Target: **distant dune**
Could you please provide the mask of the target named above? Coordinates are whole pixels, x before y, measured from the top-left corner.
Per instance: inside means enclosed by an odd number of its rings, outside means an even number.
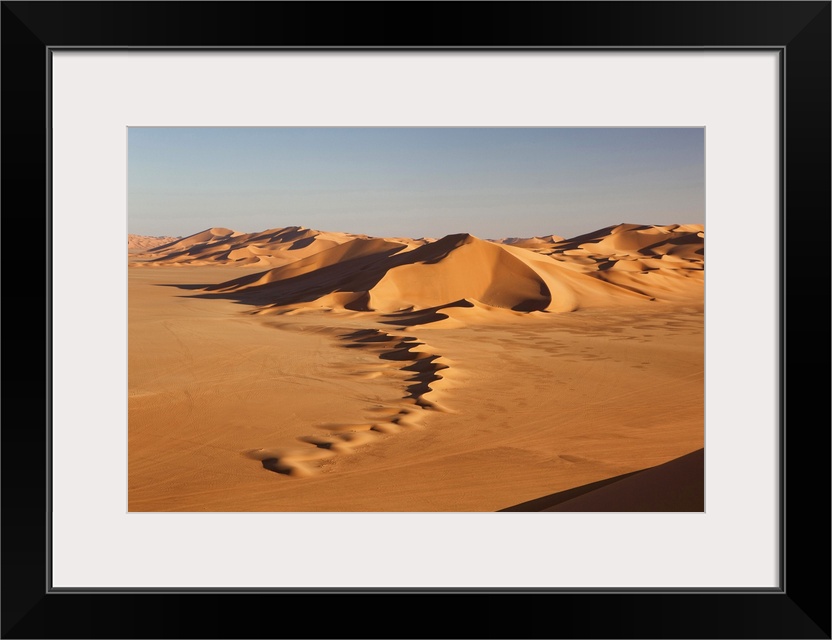
[[[563,241],[563,237],[552,235],[539,237],[527,238],[512,237],[499,239],[493,241],[498,243],[537,250],[543,250],[551,248],[556,244]]]
[[[134,266],[168,266],[233,264],[239,266],[265,267],[283,265],[318,253],[355,239],[367,239],[367,236],[335,232],[322,232],[298,226],[294,226],[253,233],[244,233],[224,228],[212,228],[157,247]],[[402,244],[413,246],[424,244],[427,240],[405,240]]]
[[[453,234],[440,239],[371,238],[367,236],[290,227],[246,234],[218,227],[153,248],[133,263],[138,266],[231,265],[271,268],[206,287],[206,296],[227,298],[258,307],[260,313],[318,309],[374,311],[401,316],[410,324],[448,319],[467,323],[496,309],[517,313],[560,312],[661,301],[679,301],[702,298],[704,278],[704,225],[672,225],[660,226],[621,224],[566,240],[554,235],[531,238],[508,238],[497,241],[483,240],[468,234]]]
[[[142,235],[128,234],[128,251],[145,252],[151,249],[177,241],[178,237],[162,236],[146,236]]]

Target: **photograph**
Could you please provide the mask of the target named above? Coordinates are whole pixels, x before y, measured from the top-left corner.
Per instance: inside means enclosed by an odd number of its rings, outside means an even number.
[[[829,377],[817,376],[817,359],[829,330],[829,267],[816,239],[830,237],[830,0],[750,2],[347,3],[209,2],[2,2],[4,296],[6,352],[0,638],[500,637],[505,638],[831,638],[830,501]],[[329,614],[330,624],[311,623],[296,603]],[[381,606],[380,624],[361,612]],[[401,631],[390,631],[388,618],[405,620]]]
[[[128,128],[128,503],[130,512],[704,512],[705,128],[693,127],[132,127]]]

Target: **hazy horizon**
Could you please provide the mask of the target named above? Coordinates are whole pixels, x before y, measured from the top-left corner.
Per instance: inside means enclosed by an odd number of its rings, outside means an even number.
[[[246,233],[291,226],[377,236],[438,237],[463,231],[482,238],[524,237],[554,235],[571,237],[623,222],[643,224],[704,224],[704,128],[373,128],[131,127],[128,131],[128,233],[151,236],[188,236],[216,226]]]

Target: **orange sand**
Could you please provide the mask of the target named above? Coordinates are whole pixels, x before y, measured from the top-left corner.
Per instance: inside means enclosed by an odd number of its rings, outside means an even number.
[[[461,233],[436,240],[385,239],[293,227],[248,234],[217,228],[129,255],[129,510],[143,511],[496,511],[668,462],[704,447],[704,227],[619,225],[569,240],[551,236],[490,242]],[[638,483],[615,483],[637,494],[659,474],[644,470]],[[586,510],[617,510],[614,497],[590,503]]]

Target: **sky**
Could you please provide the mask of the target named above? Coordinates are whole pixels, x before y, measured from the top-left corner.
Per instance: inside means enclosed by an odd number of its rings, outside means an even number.
[[[143,235],[187,236],[215,226],[248,233],[289,226],[380,236],[435,237],[464,232],[487,239],[552,235],[571,237],[623,222],[645,224],[704,223],[704,128],[367,128],[131,127],[128,131],[128,232]]]

